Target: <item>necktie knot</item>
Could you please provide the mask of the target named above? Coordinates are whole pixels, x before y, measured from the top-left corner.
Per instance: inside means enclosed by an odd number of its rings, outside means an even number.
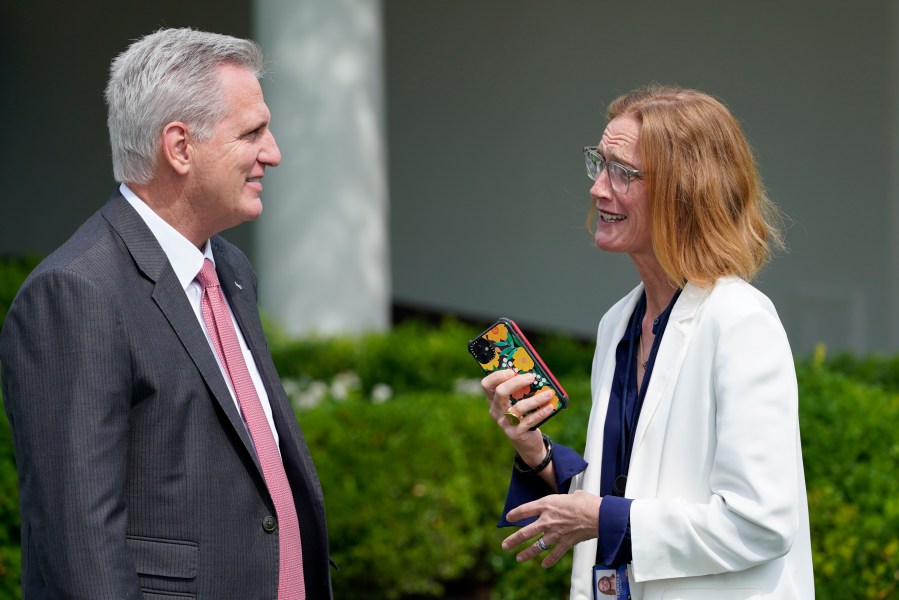
[[[215,287],[219,287],[220,285],[214,265],[210,259],[206,258],[203,265],[196,278],[197,280],[203,288]]]

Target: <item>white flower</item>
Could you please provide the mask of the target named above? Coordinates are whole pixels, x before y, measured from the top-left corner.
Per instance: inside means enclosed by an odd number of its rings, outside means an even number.
[[[458,379],[454,381],[453,387],[453,391],[458,394],[467,395],[478,396],[483,394],[479,379]]]
[[[361,382],[359,377],[355,372],[348,371],[337,374],[332,381],[330,391],[333,398],[338,401],[342,401],[347,399],[351,391],[359,389]]]
[[[327,395],[328,391],[328,385],[322,381],[314,380],[304,389],[300,389],[300,385],[294,381],[289,387],[287,381],[284,382],[284,386],[293,405],[299,409],[308,409],[317,407]]]
[[[387,384],[381,383],[376,383],[371,390],[371,400],[373,404],[382,404],[393,397],[392,387]]]

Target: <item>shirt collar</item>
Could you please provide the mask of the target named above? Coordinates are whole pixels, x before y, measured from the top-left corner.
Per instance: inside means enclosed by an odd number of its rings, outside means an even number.
[[[120,192],[141,217],[157,240],[168,259],[183,289],[186,289],[193,282],[203,265],[204,259],[208,258],[214,263],[211,247],[208,239],[205,243],[202,252],[186,238],[157,214],[123,182],[120,187]]]

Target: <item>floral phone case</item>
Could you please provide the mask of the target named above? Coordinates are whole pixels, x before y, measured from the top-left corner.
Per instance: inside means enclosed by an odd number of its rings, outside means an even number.
[[[549,416],[533,428],[537,427],[566,407],[568,403],[568,397],[564,390],[514,321],[506,318],[500,318],[477,337],[471,340],[468,345],[469,351],[487,374],[502,369],[514,368],[523,373],[533,372],[536,376],[534,382],[528,387],[517,391],[511,398],[512,403],[550,388],[556,393],[550,401],[556,407]]]

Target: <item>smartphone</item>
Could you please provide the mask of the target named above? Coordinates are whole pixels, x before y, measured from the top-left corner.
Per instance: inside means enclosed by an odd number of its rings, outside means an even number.
[[[468,343],[468,350],[487,374],[498,370],[512,368],[516,369],[521,373],[533,373],[537,376],[531,385],[514,393],[510,400],[513,405],[519,400],[531,396],[548,388],[554,391],[554,396],[550,401],[555,408],[551,415],[530,429],[534,429],[568,406],[568,397],[564,390],[515,322],[506,318],[501,318]]]

